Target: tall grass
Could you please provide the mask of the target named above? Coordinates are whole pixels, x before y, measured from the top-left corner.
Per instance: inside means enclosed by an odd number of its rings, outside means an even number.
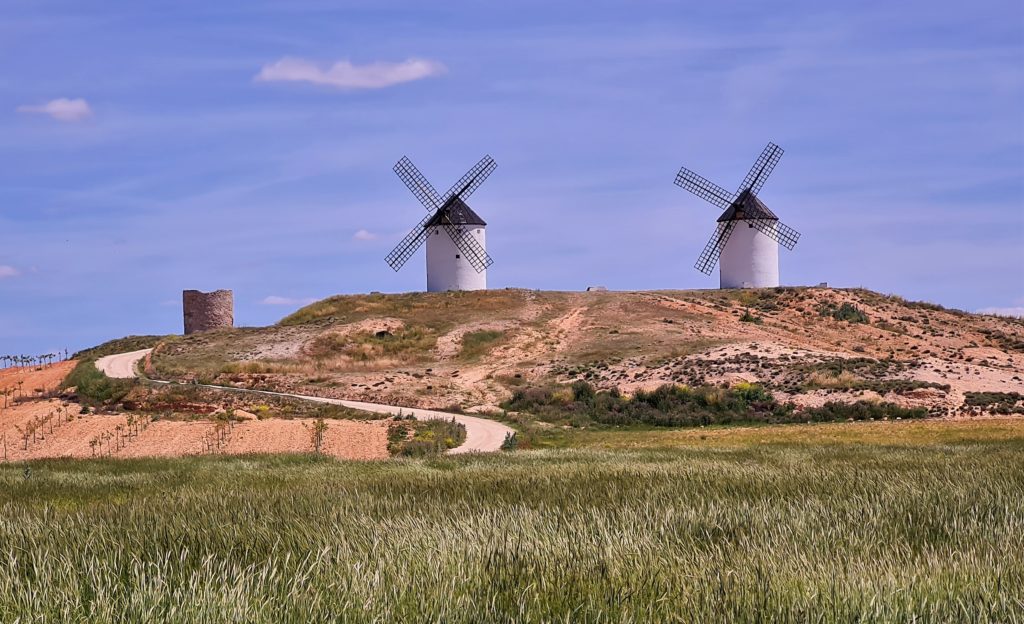
[[[773,445],[730,450],[552,451],[380,463],[344,463],[307,456],[180,459],[171,461],[51,461],[0,469],[0,621],[407,622],[587,622],[918,621],[1011,622],[1024,620],[1024,441],[899,448],[868,445]]]

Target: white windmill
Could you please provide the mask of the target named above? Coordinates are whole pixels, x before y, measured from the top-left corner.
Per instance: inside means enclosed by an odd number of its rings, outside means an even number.
[[[427,291],[472,290],[486,289],[486,270],[494,262],[486,252],[485,221],[466,204],[466,200],[496,168],[496,162],[489,156],[485,156],[442,196],[432,186],[406,156],[395,165],[394,171],[430,213],[386,256],[386,262],[397,272],[425,241],[426,247]]]
[[[718,220],[716,231],[701,253],[694,267],[709,276],[720,257],[720,288],[756,288],[779,286],[778,244],[792,250],[801,234],[779,221],[777,216],[762,203],[757,194],[783,154],[783,149],[770,142],[734,194],[683,167],[677,175],[674,183],[724,210]]]

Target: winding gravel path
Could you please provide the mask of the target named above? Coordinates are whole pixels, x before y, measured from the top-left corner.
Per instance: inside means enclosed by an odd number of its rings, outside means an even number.
[[[466,439],[462,445],[448,451],[449,455],[474,452],[491,452],[499,450],[507,434],[515,431],[509,427],[496,421],[478,417],[416,408],[411,408],[363,402],[258,390],[251,390],[211,385],[199,385],[203,387],[226,391],[253,393],[301,399],[316,402],[343,406],[348,408],[378,413],[412,415],[421,420],[437,419],[454,420],[466,427]],[[114,378],[132,378],[138,376],[137,365],[152,349],[146,349],[127,353],[105,356],[96,361],[97,368],[108,376]],[[174,382],[156,382],[169,384]]]

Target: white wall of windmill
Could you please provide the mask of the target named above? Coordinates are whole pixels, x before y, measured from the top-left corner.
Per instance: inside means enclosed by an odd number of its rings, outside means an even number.
[[[779,285],[779,244],[744,221],[739,219],[722,252],[720,259],[720,288],[755,288],[774,287]]]
[[[483,290],[487,288],[486,269],[478,272],[455,244],[448,232],[441,226],[430,227],[426,243],[427,292],[441,292],[455,290]],[[468,228],[470,235],[486,250],[485,226],[474,225]]]

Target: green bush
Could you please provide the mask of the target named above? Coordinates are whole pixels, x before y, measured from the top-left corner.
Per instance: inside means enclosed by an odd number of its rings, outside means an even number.
[[[860,421],[864,420],[901,419],[918,419],[927,417],[928,413],[925,408],[905,408],[892,403],[884,402],[879,403],[866,401],[858,401],[853,403],[829,402],[820,407],[807,409],[800,413],[801,420],[819,422],[850,420]]]
[[[464,442],[466,435],[465,427],[454,420],[434,419],[436,420],[408,420],[391,427],[388,436],[389,441],[388,450],[393,455],[408,457],[421,457],[441,454],[450,449],[459,446]],[[413,435],[410,439],[409,435],[410,431]]]
[[[1015,414],[1024,414],[1024,394],[1016,392],[965,392],[964,406],[977,407],[1002,415]]]
[[[763,318],[752,314],[749,309],[746,309],[743,315],[738,319],[742,322],[745,322],[757,324],[763,324]]]
[[[62,385],[64,389],[74,387],[80,403],[96,407],[112,405],[123,400],[137,383],[132,379],[111,379],[95,367],[95,360],[88,358],[80,361],[64,381]]]
[[[852,323],[869,323],[870,319],[862,310],[855,305],[848,302],[845,302],[837,308],[831,304],[826,304],[821,307],[820,312],[821,316],[829,316],[840,321],[846,321]]]
[[[518,446],[518,441],[516,433],[512,432],[507,433],[504,439],[500,448],[504,451],[510,451],[515,450]]]
[[[607,425],[691,426],[740,422],[788,422],[801,420],[794,417],[792,406],[779,404],[763,386],[755,384],[738,384],[730,388],[707,386],[692,388],[671,384],[664,385],[652,391],[637,391],[632,398],[623,397],[617,389],[598,391],[587,382],[577,381],[571,387],[531,388],[516,390],[511,399],[502,405],[505,410],[528,412],[550,422],[562,422],[582,427],[592,422]]]

